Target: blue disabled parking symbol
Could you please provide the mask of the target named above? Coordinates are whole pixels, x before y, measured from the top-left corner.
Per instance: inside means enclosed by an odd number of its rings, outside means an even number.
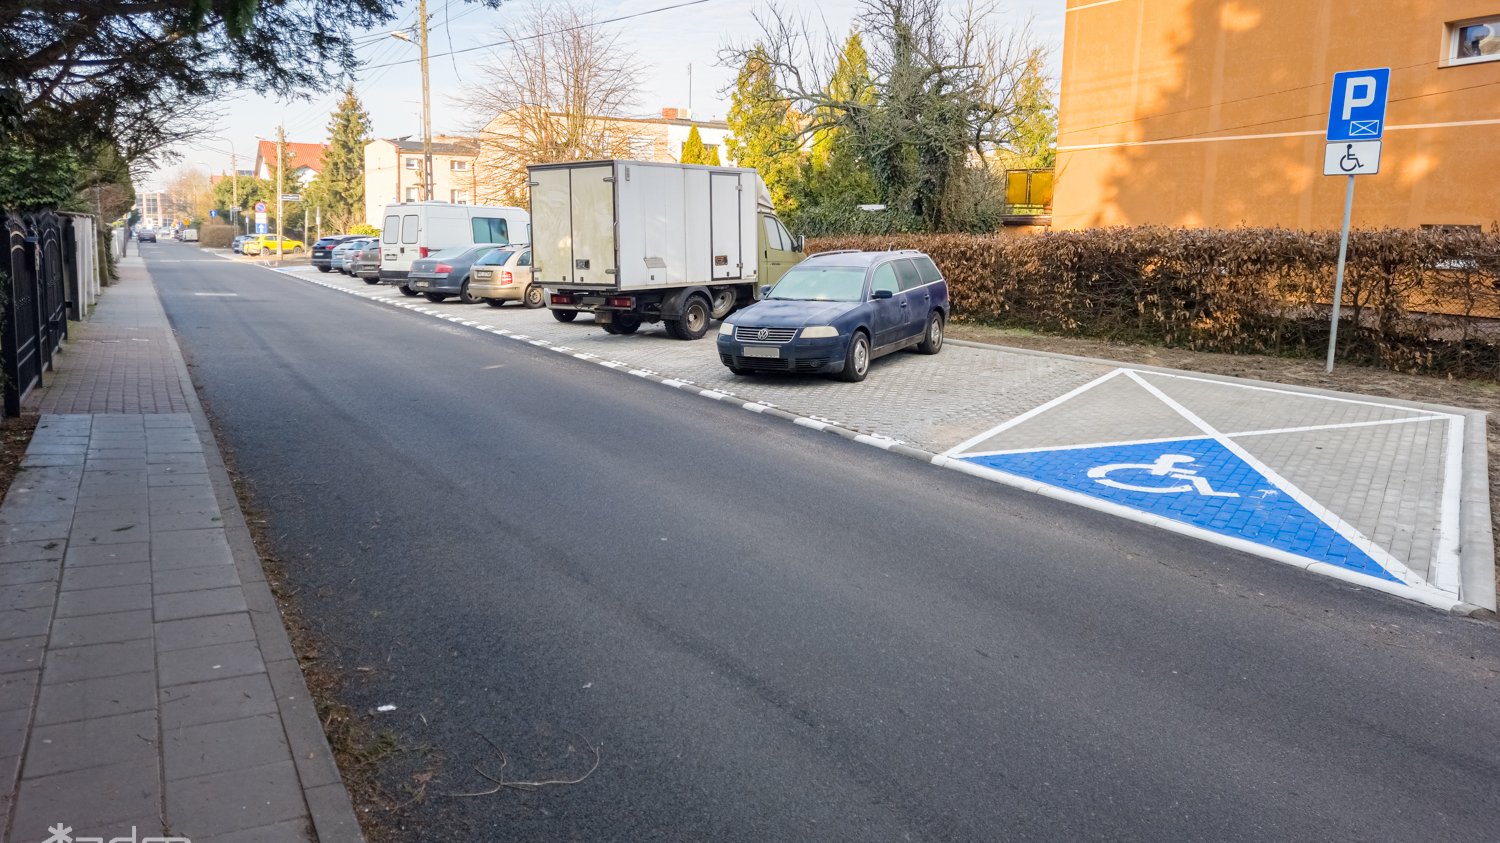
[[[961,460],[1037,481],[1223,535],[1252,542],[1389,581],[1400,582],[1374,560],[1228,448],[1213,438],[1193,438],[1174,441],[961,456]]]

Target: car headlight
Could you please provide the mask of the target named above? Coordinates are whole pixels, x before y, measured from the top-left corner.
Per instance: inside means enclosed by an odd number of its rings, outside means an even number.
[[[801,334],[801,338],[826,338],[837,337],[839,333],[836,327],[830,326],[813,326],[802,329]]]
[[[733,334],[734,330],[734,326],[727,322],[725,322],[720,324],[719,333],[722,336],[729,336]]]

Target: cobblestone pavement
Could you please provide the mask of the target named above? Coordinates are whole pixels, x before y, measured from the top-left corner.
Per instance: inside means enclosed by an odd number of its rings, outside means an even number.
[[[74,339],[30,407],[43,412],[22,467],[0,508],[0,761],[6,840],[42,840],[51,834],[136,840],[167,835],[203,840],[360,840],[359,830],[224,469],[156,294],[139,258],[122,260],[122,282],[105,290],[91,321],[75,327]]]
[[[590,322],[559,323],[545,310],[483,307],[405,297],[393,289],[302,266],[284,273],[366,298],[508,335],[618,367],[660,376],[919,448],[1006,482],[1039,484],[1073,501],[1167,526],[1437,605],[1494,605],[1493,552],[1489,528],[1486,463],[1483,448],[1467,444],[1472,430],[1483,431],[1483,413],[1186,373],[1124,367],[1100,361],[950,343],[937,357],[901,353],[876,361],[866,382],[848,385],[819,377],[733,376],[718,360],[710,337],[696,343],[673,340],[658,326],[644,326],[635,336],[611,336]],[[1185,451],[1177,442],[1207,440],[1229,455],[1215,464],[1251,485],[1222,497],[1255,497],[1263,511],[1236,516],[1223,510],[1192,517],[1166,504],[1168,492],[1174,473],[1135,478],[1123,492],[1089,477],[1060,476],[1056,451],[1094,448],[1101,466],[1111,462],[1111,449],[1157,442],[1160,455]],[[1281,515],[1267,523],[1273,497]],[[1201,467],[1218,460],[1217,451],[1194,465]],[[1465,481],[1486,493],[1465,495]]]

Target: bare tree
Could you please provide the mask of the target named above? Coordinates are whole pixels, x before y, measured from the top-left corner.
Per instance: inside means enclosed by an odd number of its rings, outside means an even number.
[[[637,102],[642,71],[636,56],[619,45],[620,32],[599,26],[593,9],[574,0],[552,3],[534,0],[498,31],[509,44],[497,51],[483,68],[482,80],[464,91],[457,101],[473,114],[481,148],[477,176],[481,201],[521,202],[526,195],[526,167],[532,163],[629,156],[638,152],[641,141],[618,118]]]
[[[207,219],[209,211],[214,208],[215,198],[210,176],[206,171],[193,167],[182,167],[175,173],[166,186],[166,192],[171,196],[171,208],[175,213],[196,219]]]
[[[1036,81],[1047,52],[1034,41],[1028,24],[1004,27],[997,4],[975,1],[955,10],[942,0],[864,0],[856,22],[869,51],[870,92],[830,84],[842,44],[829,33],[815,33],[807,21],[772,3],[754,15],[761,31],[755,44],[730,46],[721,51],[721,62],[739,66],[752,59],[768,62],[780,89],[775,96],[804,117],[800,127],[803,137],[838,128],[870,166],[887,203],[939,229],[952,226],[951,211],[960,203],[952,193],[974,180],[963,178],[966,169],[985,169],[990,157],[1015,145],[1038,108],[1050,107],[1050,87],[1038,97]]]

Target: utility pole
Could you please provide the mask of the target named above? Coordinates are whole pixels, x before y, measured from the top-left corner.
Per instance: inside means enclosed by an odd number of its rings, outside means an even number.
[[[231,154],[232,206],[230,210],[231,214],[231,226],[236,228],[236,217],[239,209],[238,200],[238,180],[237,159],[232,142],[230,142]]]
[[[277,221],[276,234],[277,256],[278,265],[282,257],[282,238],[281,233],[284,228],[283,205],[283,158],[284,126],[279,124],[277,134],[277,178],[276,182],[277,198],[277,210],[276,217]]]
[[[422,83],[423,151],[424,168],[423,179],[425,201],[433,201],[433,170],[429,78],[429,30],[426,0],[419,0],[418,20],[420,28],[420,60]]]

